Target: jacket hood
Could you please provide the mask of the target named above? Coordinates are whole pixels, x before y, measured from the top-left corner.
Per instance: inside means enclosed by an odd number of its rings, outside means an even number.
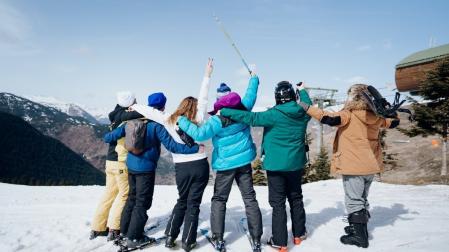
[[[351,111],[356,110],[366,110],[371,111],[370,107],[368,105],[363,97],[365,92],[367,91],[367,87],[369,87],[365,84],[354,84],[349,88],[348,93],[348,97],[343,109]]]
[[[304,111],[295,101],[291,101],[289,102],[275,106],[275,107],[272,108],[280,111],[285,115],[286,115],[291,118],[296,119],[298,119],[304,116]]]
[[[380,118],[373,113],[373,112],[365,110],[354,110],[352,111],[351,111],[359,120],[368,125],[372,125],[377,123],[379,119]]]
[[[115,117],[118,112],[121,111],[125,110],[127,108],[121,107],[121,106],[117,104],[113,111],[108,114],[108,119],[109,117],[110,122],[114,122]]]

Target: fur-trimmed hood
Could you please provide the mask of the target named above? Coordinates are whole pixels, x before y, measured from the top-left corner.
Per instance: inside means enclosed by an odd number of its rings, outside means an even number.
[[[357,110],[361,110],[372,111],[369,106],[365,101],[363,98],[363,93],[368,91],[368,85],[364,84],[354,84],[349,88],[347,92],[348,96],[343,109],[346,110],[352,111]]]

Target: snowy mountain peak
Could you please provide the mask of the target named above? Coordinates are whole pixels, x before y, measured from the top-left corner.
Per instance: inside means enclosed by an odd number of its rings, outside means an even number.
[[[74,103],[66,102],[54,97],[49,96],[29,95],[25,95],[26,98],[37,103],[41,104],[45,106],[52,107],[60,111],[69,115],[69,116],[82,117],[92,123],[96,124],[100,123],[104,123],[104,119],[105,115],[104,110],[98,109],[89,109],[85,106]],[[89,112],[92,111],[93,113]],[[107,113],[106,118],[107,120]]]

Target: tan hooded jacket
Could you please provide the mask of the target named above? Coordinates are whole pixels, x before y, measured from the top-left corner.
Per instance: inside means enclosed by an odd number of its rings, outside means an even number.
[[[344,175],[369,175],[382,172],[384,167],[383,164],[382,152],[379,137],[380,128],[390,128],[391,124],[394,119],[387,119],[376,116],[373,112],[363,109],[349,110],[345,108],[341,111],[333,113],[326,112],[316,107],[310,107],[307,112],[312,117],[322,122],[323,117],[341,117],[337,124],[333,125],[338,127],[333,146],[333,153],[331,163],[331,172]]]

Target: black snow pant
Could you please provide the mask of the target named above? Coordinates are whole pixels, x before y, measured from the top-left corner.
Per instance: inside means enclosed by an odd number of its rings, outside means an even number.
[[[129,195],[122,213],[121,220],[121,232],[129,239],[133,240],[142,238],[144,234],[144,227],[148,219],[147,210],[151,207],[154,190],[155,180],[155,172],[148,172],[150,173],[134,174],[129,173]]]
[[[302,170],[285,172],[275,171],[267,171],[269,194],[269,203],[273,210],[272,217],[272,235],[274,244],[280,246],[287,246],[288,235],[287,228],[286,199],[287,197],[290,207],[292,225],[292,232],[294,237],[299,237],[305,234],[306,230],[305,226],[306,218],[303,201],[302,188],[301,188],[303,169]]]
[[[211,209],[211,227],[212,233],[222,240],[225,229],[225,225],[226,205],[232,186],[234,180],[235,180],[240,190],[244,202],[246,214],[248,222],[248,227],[250,234],[253,239],[260,239],[262,235],[262,217],[256,197],[256,193],[253,186],[252,169],[250,163],[241,167],[229,170],[217,172],[214,187],[214,194],[212,198]]]
[[[180,232],[181,225],[184,223],[182,242],[188,245],[195,243],[197,238],[197,233],[198,221],[203,193],[208,183],[209,177],[209,165],[207,158],[199,160],[175,164],[176,174],[176,181],[179,197],[168,222],[165,232],[166,236],[171,236],[176,239]]]

